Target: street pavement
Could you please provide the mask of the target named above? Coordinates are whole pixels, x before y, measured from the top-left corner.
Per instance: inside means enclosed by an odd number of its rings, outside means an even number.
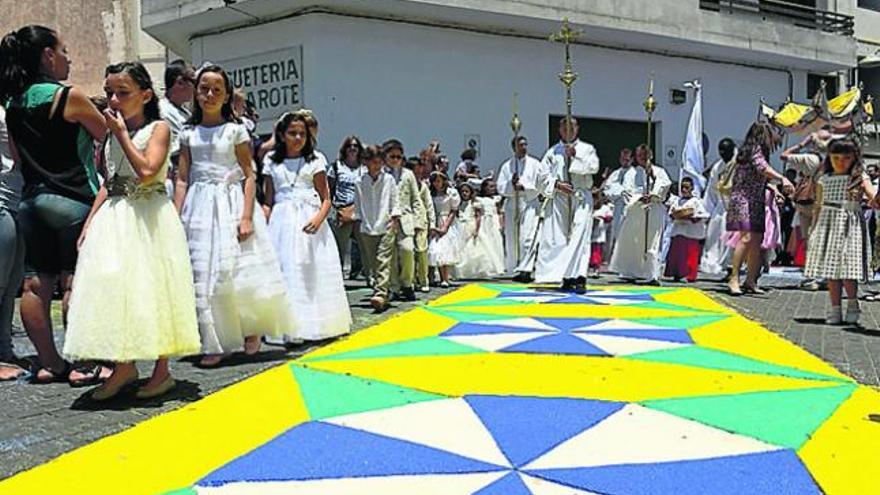
[[[72,388],[65,384],[34,385],[25,381],[0,383],[0,448],[0,479],[48,461],[66,452],[104,437],[121,431],[155,416],[185,405],[288,360],[296,358],[328,342],[318,342],[301,345],[289,350],[280,347],[264,345],[263,350],[256,358],[237,354],[215,369],[207,370],[194,367],[195,359],[186,359],[172,365],[172,371],[178,383],[176,390],[162,398],[140,402],[132,397],[115,400],[107,407],[92,403],[84,398],[90,388]],[[347,281],[347,292],[356,331],[366,328],[390,316],[407,310],[420,303],[448,293],[450,289],[435,288],[418,303],[393,302],[389,311],[378,315],[371,309],[368,299],[371,292],[362,281]],[[35,359],[35,351],[25,335],[16,310],[13,345],[18,355]],[[56,302],[53,308],[56,342],[60,350],[63,342],[60,307]],[[143,379],[149,377],[151,363],[138,363]]]
[[[29,385],[24,383],[0,384],[4,398],[9,397],[0,408],[9,410],[3,411],[3,417],[9,419],[0,426],[0,453],[4,460],[0,476],[6,476],[40,464],[67,451],[92,442],[93,440],[118,432],[169,410],[176,409],[260,372],[276,366],[283,361],[298,358],[318,345],[294,349],[292,352],[276,350],[264,353],[256,362],[243,359],[233,359],[228,366],[211,371],[200,370],[188,362],[176,363],[174,370],[182,385],[174,394],[162,400],[144,404],[126,400],[111,404],[110,408],[96,406],[83,397],[85,391],[73,389],[63,385]],[[435,370],[439,376],[447,373],[460,379],[452,383],[452,378],[445,379],[432,375],[430,380],[414,385],[400,378],[400,373],[391,375],[384,371],[368,370],[361,365],[352,365],[350,369],[344,367],[347,362],[343,358],[334,358],[334,354],[356,353],[348,359],[354,359],[358,352],[363,353],[360,358],[370,357],[391,358],[385,362],[391,368],[395,367],[395,351],[407,356],[440,355],[451,352],[468,354],[460,349],[449,349],[449,343],[462,344],[474,335],[462,335],[448,338],[441,350],[433,340],[430,344],[422,338],[415,338],[412,343],[401,342],[406,351],[397,348],[390,350],[383,348],[382,352],[370,349],[389,340],[388,336],[401,333],[400,337],[391,338],[390,340],[404,339],[404,337],[426,337],[437,333],[431,325],[439,325],[437,322],[405,319],[421,311],[401,313],[415,306],[403,303],[392,311],[379,316],[370,313],[365,298],[369,294],[364,288],[353,287],[349,294],[358,330],[377,324],[381,324],[365,333],[323,348],[291,365],[297,384],[296,392],[291,392],[291,395],[302,394],[306,407],[302,403],[290,405],[291,408],[299,410],[309,410],[300,418],[287,418],[283,423],[284,428],[294,426],[310,417],[316,419],[321,416],[315,410],[323,411],[324,416],[330,417],[327,421],[306,423],[302,428],[294,428],[297,434],[306,435],[290,439],[298,444],[309,441],[310,435],[326,435],[328,430],[311,434],[302,429],[307,427],[326,427],[327,424],[344,425],[344,421],[331,418],[345,412],[368,411],[370,408],[379,409],[377,418],[364,418],[365,423],[373,424],[371,421],[383,422],[383,413],[377,404],[367,408],[349,410],[353,406],[339,402],[328,403],[324,397],[316,403],[310,394],[327,386],[328,394],[337,387],[340,392],[350,392],[348,400],[360,403],[361,399],[354,400],[365,389],[354,383],[337,383],[314,370],[341,372],[345,376],[369,376],[369,378],[379,379],[381,374],[382,383],[388,381],[398,384],[412,385],[412,389],[400,389],[389,395],[398,396],[403,394],[407,400],[405,402],[420,403],[424,398],[412,398],[410,395],[423,394],[426,389],[431,389],[434,393],[448,394],[454,398],[469,391],[467,384],[470,380],[480,382],[479,393],[504,392],[515,396],[524,391],[491,382],[489,378],[480,378],[478,375],[488,373],[490,375],[498,370],[478,368],[473,362],[467,365],[472,368],[458,366],[456,360],[451,363],[452,367]],[[759,322],[773,332],[827,362],[839,371],[862,384],[876,386],[880,381],[875,363],[880,360],[880,326],[878,323],[880,308],[876,303],[863,303],[863,328],[830,327],[823,324],[827,295],[824,292],[803,291],[797,288],[796,282],[786,278],[767,278],[761,282],[772,289],[767,295],[731,298],[722,291],[723,285],[714,282],[701,282],[696,284],[667,284],[667,288],[690,287],[700,289],[703,294],[731,308],[744,317]],[[766,444],[789,447],[788,450],[774,450],[773,448],[759,447],[744,438],[726,439],[736,445],[752,445],[738,452],[740,455],[758,455],[767,456],[770,451],[775,458],[762,457],[764,461],[786,467],[787,465],[795,466],[771,473],[760,471],[751,473],[774,486],[781,481],[789,484],[789,491],[769,492],[768,493],[812,493],[810,490],[817,489],[809,480],[810,476],[818,479],[825,493],[850,493],[844,490],[858,485],[858,479],[847,479],[846,470],[840,469],[840,463],[832,463],[823,457],[829,447],[839,451],[831,457],[853,460],[853,454],[860,449],[847,445],[853,452],[841,452],[839,447],[846,440],[834,435],[819,435],[820,440],[804,444],[834,409],[832,407],[803,439],[800,431],[792,434],[801,440],[769,438],[750,431],[748,428],[735,425],[734,432],[745,431],[746,437],[766,442]],[[780,339],[769,339],[759,332],[765,332],[763,329],[757,330],[746,320],[740,317],[730,318],[724,325],[724,338],[711,344],[731,352],[774,363],[770,366],[791,365],[789,371],[781,371],[783,375],[796,368],[794,374],[808,374],[800,377],[805,379],[831,380],[831,390],[842,390],[848,394],[854,387],[836,382],[842,378],[833,378],[836,375],[832,368],[828,367],[823,362],[799,350]],[[279,433],[281,425],[271,425],[272,421],[263,426],[266,429],[244,434],[241,439],[231,439],[233,445],[238,441],[248,445],[237,454],[248,453],[240,465],[230,464],[217,471],[219,465],[211,465],[212,475],[202,480],[206,483],[193,488],[194,491],[184,491],[179,493],[202,493],[206,486],[221,485],[231,480],[260,480],[259,476],[254,479],[253,465],[270,465],[278,455],[263,452],[268,447],[256,448],[261,443],[253,439],[259,435],[265,435],[267,440]],[[459,488],[484,485],[499,490],[497,493],[519,493],[513,490],[522,483],[529,490],[522,493],[554,493],[554,487],[548,485],[548,479],[556,483],[550,483],[571,488],[573,486],[596,487],[602,484],[591,477],[588,481],[581,472],[573,478],[557,473],[538,473],[536,470],[531,475],[522,474],[519,478],[501,475],[498,478],[488,474],[478,476],[472,472],[473,476],[453,485]],[[827,420],[834,424],[826,427],[827,431],[842,425],[849,431],[858,432],[865,441],[867,438],[864,431],[868,422],[868,433],[873,434],[876,440],[880,426],[875,423],[880,413],[880,402],[869,392],[870,388],[862,387],[849,400],[847,407],[839,407],[851,416],[840,419]],[[492,398],[474,397],[466,400],[469,410],[475,411],[485,425],[493,420],[485,416],[485,409],[510,407],[512,412],[530,410],[529,408],[539,408],[560,413],[549,413],[564,416],[566,405],[537,402],[535,404],[513,403],[502,395]],[[596,390],[580,390],[580,392],[572,393],[574,397],[594,397],[598,399],[617,399],[630,416],[635,412],[650,415],[637,406],[636,402],[648,398],[656,399],[655,395],[639,396],[641,384],[632,384],[624,393],[619,388],[596,394]],[[470,288],[461,289],[465,295],[460,297],[454,294],[443,299],[448,299],[444,303],[443,300],[431,304],[442,306],[451,304],[455,308],[447,308],[446,318],[453,318],[466,328],[470,319],[462,315],[470,310],[469,305],[477,304],[467,300],[486,296],[474,296],[471,292],[483,290]],[[589,354],[596,350],[612,355],[625,355],[627,347],[613,337],[592,337],[591,344],[594,351],[585,351],[586,347],[573,352]],[[560,343],[520,343],[518,351],[552,355],[569,353],[566,346],[571,345],[571,342],[559,348]],[[679,291],[687,297],[678,296],[676,301],[686,306],[686,300],[693,299],[701,311],[727,312],[711,300],[691,291]],[[276,367],[270,372],[260,374],[256,379],[248,382],[262,381],[270,384],[263,385],[258,394],[260,399],[253,399],[252,403],[262,400],[266,387],[271,390],[287,387],[273,380],[289,380],[289,378],[279,378],[278,371],[287,367]],[[747,392],[771,389],[772,390],[796,387],[794,384],[756,385],[737,375],[735,379],[747,381],[734,386],[736,392]],[[460,413],[463,405],[460,399],[457,403],[440,401],[435,404],[442,405],[437,411],[429,408],[422,412],[431,417],[441,418],[446,414]],[[507,441],[500,431],[488,431],[502,448],[509,464],[511,461],[518,471],[523,466],[516,465],[516,461],[511,458],[512,452],[520,448],[506,444]],[[604,317],[624,318],[631,309],[624,306],[627,304],[621,300],[611,305],[615,308],[600,313]],[[715,380],[714,385],[704,385],[710,388],[716,386],[721,375],[713,377],[709,371],[704,370],[698,375],[688,375],[688,379],[681,382],[689,381],[702,383],[700,380]],[[483,350],[492,349],[494,353],[498,345],[497,337],[478,336],[477,341]],[[661,313],[666,310],[673,311],[673,309],[661,307],[643,309],[654,317],[675,320],[675,314]],[[799,472],[795,464],[800,463],[791,455],[797,445],[803,449],[797,452],[807,463],[811,473]],[[720,471],[744,470],[745,472],[755,471],[747,465],[719,464],[717,467]],[[247,390],[247,382],[223,391],[234,397],[252,397],[247,392],[235,393],[236,389]],[[659,352],[673,352],[671,344],[668,349],[662,346],[655,348],[643,342],[637,348],[650,354],[652,348]],[[540,306],[564,302],[559,300],[549,301],[545,296],[531,296]],[[27,340],[18,335],[16,345],[19,352],[26,355],[29,350],[24,342]],[[472,456],[487,462],[492,460],[484,450],[481,458],[471,445],[466,448]],[[516,366],[512,370],[518,370],[522,367],[539,366],[524,357],[522,363],[510,363]],[[391,487],[393,484],[379,486],[372,493],[396,493]],[[830,399],[837,407],[846,397],[825,398],[815,400],[824,405]],[[570,305],[565,314],[566,318],[577,315],[580,305]],[[609,276],[593,282],[600,287],[616,281]],[[95,445],[104,445],[103,449],[96,446],[97,452],[116,452],[108,446],[111,442],[102,442]],[[491,365],[499,358],[474,357],[476,363],[488,362]],[[628,489],[637,490],[639,487],[615,488],[606,493],[628,493]],[[711,419],[696,418],[704,422],[730,430],[732,427],[721,422],[720,425],[713,423]],[[362,445],[365,448],[364,455],[382,447],[367,443]],[[337,493],[324,484],[314,493]],[[306,485],[288,493],[313,493]],[[501,304],[489,312],[519,311],[518,309],[505,309]],[[199,402],[183,409],[199,413]],[[673,429],[685,427],[673,421],[668,426]],[[250,493],[239,485],[234,493]],[[169,415],[164,415],[167,423],[181,420],[179,417],[169,420]],[[209,405],[202,406],[202,416],[210,413],[204,411],[210,408]],[[465,432],[466,436],[479,436],[479,432]],[[343,359],[336,362],[344,363],[334,368],[333,359]],[[661,393],[669,395],[671,401],[679,391],[670,395],[668,391]],[[437,291],[431,294],[431,300],[441,294]],[[402,317],[393,319],[386,316],[402,314]],[[730,486],[736,486],[737,481],[731,477]],[[589,493],[584,491],[568,491],[564,493]],[[510,428],[510,425],[497,425],[501,429]],[[129,433],[117,437],[121,442]],[[459,493],[455,491],[441,491],[437,493]],[[491,290],[505,290],[502,285]],[[586,408],[597,414],[594,406]],[[533,389],[534,395],[545,395]],[[596,421],[607,420],[607,414]],[[800,398],[805,403],[814,400]],[[546,467],[554,463],[545,460]],[[651,288],[636,289],[650,292]],[[547,313],[554,316],[563,316],[557,313]],[[175,487],[187,490],[182,484]],[[352,445],[360,445],[355,438]],[[412,487],[412,479],[405,486]],[[708,485],[695,484],[706,489]],[[329,359],[328,364],[322,362],[322,359]],[[689,332],[708,330],[701,328]],[[682,336],[669,336],[673,340]],[[419,361],[423,365],[431,360]],[[407,375],[405,368],[398,369]],[[775,377],[777,372],[767,372]],[[546,431],[544,433],[552,436],[554,433]],[[648,416],[640,418],[648,422]],[[524,316],[531,316],[531,313],[523,313]],[[371,390],[376,390],[375,381]],[[138,429],[129,438],[136,436]],[[414,458],[419,458],[417,453],[413,453]],[[601,384],[594,384],[601,390]],[[779,357],[774,354],[779,349]],[[495,343],[486,343],[493,339]],[[686,393],[694,396],[695,392]],[[856,422],[856,415],[861,421]],[[302,458],[303,463],[309,459]],[[807,490],[800,492],[790,490]],[[765,493],[757,490],[754,493]],[[481,380],[489,380],[485,384]],[[449,386],[457,390],[449,390]],[[385,404],[383,408],[393,404]],[[226,433],[220,432],[216,434],[222,435]],[[4,485],[0,485],[0,493]],[[496,400],[502,401],[497,403],[492,402]],[[434,446],[426,441],[428,446]],[[421,480],[427,482],[428,478]]]

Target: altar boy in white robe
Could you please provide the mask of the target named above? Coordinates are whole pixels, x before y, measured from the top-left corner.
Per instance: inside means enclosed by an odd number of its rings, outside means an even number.
[[[528,154],[528,139],[523,136],[517,136],[512,141],[513,157],[502,164],[497,177],[497,187],[499,194],[504,197],[504,226],[506,275],[512,275],[517,271],[514,281],[527,282],[532,280],[533,263],[527,261],[527,256],[536,238],[536,230],[538,226],[540,204],[540,179],[542,163]]]
[[[544,195],[550,199],[542,226],[535,270],[535,281],[539,283],[557,283],[561,281],[563,290],[574,290],[579,293],[585,293],[590,260],[593,204],[592,194],[593,176],[599,169],[599,159],[593,146],[578,139],[578,126],[577,119],[561,119],[559,130],[561,141],[547,151],[542,161],[546,171]]]
[[[624,279],[639,280],[658,286],[661,267],[660,251],[667,210],[665,203],[671,183],[667,173],[663,168],[650,163],[649,152],[646,145],[640,145],[636,150],[636,183],[641,186],[636,196],[632,197],[626,209],[618,238],[612,256],[609,269]]]

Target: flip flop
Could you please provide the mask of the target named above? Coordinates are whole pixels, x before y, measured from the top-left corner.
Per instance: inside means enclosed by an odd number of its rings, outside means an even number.
[[[0,362],[0,370],[7,370],[14,373],[6,376],[0,376],[0,381],[10,381],[17,380],[24,376],[28,374],[28,371],[17,364],[4,362]]]

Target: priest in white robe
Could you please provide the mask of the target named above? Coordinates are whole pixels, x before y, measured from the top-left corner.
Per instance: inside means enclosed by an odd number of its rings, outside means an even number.
[[[726,138],[720,141],[718,147],[720,157],[709,169],[708,183],[703,200],[704,208],[709,214],[709,218],[705,242],[700,264],[700,271],[708,274],[717,275],[723,274],[730,264],[731,250],[724,240],[724,234],[726,230],[726,200],[718,191],[717,186],[722,172],[726,169],[727,165],[736,155],[736,147],[732,139]]]
[[[603,184],[603,194],[613,202],[614,217],[612,221],[610,238],[606,240],[606,244],[610,245],[608,250],[609,256],[613,251],[613,247],[619,234],[626,208],[643,187],[636,183],[637,170],[632,164],[632,151],[628,148],[623,148],[620,153],[619,160],[620,166],[610,174]]]
[[[502,164],[497,175],[497,186],[499,194],[504,197],[504,225],[506,274],[510,276],[517,272],[513,280],[525,282],[531,281],[534,268],[534,256],[530,261],[527,256],[536,240],[536,231],[539,222],[541,174],[542,168],[541,162],[528,154],[528,139],[523,136],[517,136],[512,140],[513,157]]]
[[[545,208],[535,270],[535,281],[541,283],[562,283],[562,288],[582,293],[586,291],[586,278],[588,274],[591,246],[593,202],[592,195],[593,175],[599,171],[599,159],[593,146],[578,139],[578,125],[576,119],[561,119],[559,130],[561,141],[547,151],[542,161],[546,171],[544,196],[550,199]]]
[[[663,168],[649,163],[649,153],[646,145],[640,145],[636,150],[636,182],[640,187],[639,192],[626,207],[625,215],[610,263],[609,269],[625,279],[645,281],[650,284],[659,285],[662,260],[660,256],[664,227],[668,213],[665,203],[671,183],[668,175]],[[649,177],[645,170],[650,170],[653,177],[649,188]]]

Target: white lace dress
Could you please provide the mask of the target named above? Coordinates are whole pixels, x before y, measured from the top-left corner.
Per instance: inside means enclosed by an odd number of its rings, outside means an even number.
[[[429,265],[435,267],[456,265],[460,260],[459,252],[462,243],[461,239],[462,235],[460,231],[461,228],[457,219],[453,219],[447,233],[441,237],[432,239],[429,246]],[[443,226],[450,212],[458,209],[461,201],[458,192],[450,186],[444,195],[436,195],[432,197],[434,205],[438,230]]]
[[[317,173],[325,173],[325,163],[320,157],[308,162],[301,158],[287,159],[280,163],[274,163],[268,156],[264,162],[264,171],[271,177],[274,191],[274,203],[269,223],[269,232],[280,261],[286,287],[287,302],[295,321],[295,327],[284,335],[286,340],[319,340],[349,333],[352,320],[342,276],[342,270],[333,234],[326,219],[315,234],[308,234],[302,230],[319,210],[321,205],[319,196],[314,187],[314,178]]]
[[[265,219],[256,205],[253,216],[254,234],[241,243],[238,238],[238,227],[244,205],[243,176],[234,151],[235,146],[250,140],[246,130],[239,124],[229,122],[215,127],[193,126],[185,128],[179,136],[181,147],[189,150],[191,161],[188,180],[189,185],[181,215],[187,235],[194,275],[197,313],[203,353],[216,354],[234,351],[242,347],[245,337],[253,335],[280,336],[294,327],[285,302],[285,291],[280,267],[267,231]]]

